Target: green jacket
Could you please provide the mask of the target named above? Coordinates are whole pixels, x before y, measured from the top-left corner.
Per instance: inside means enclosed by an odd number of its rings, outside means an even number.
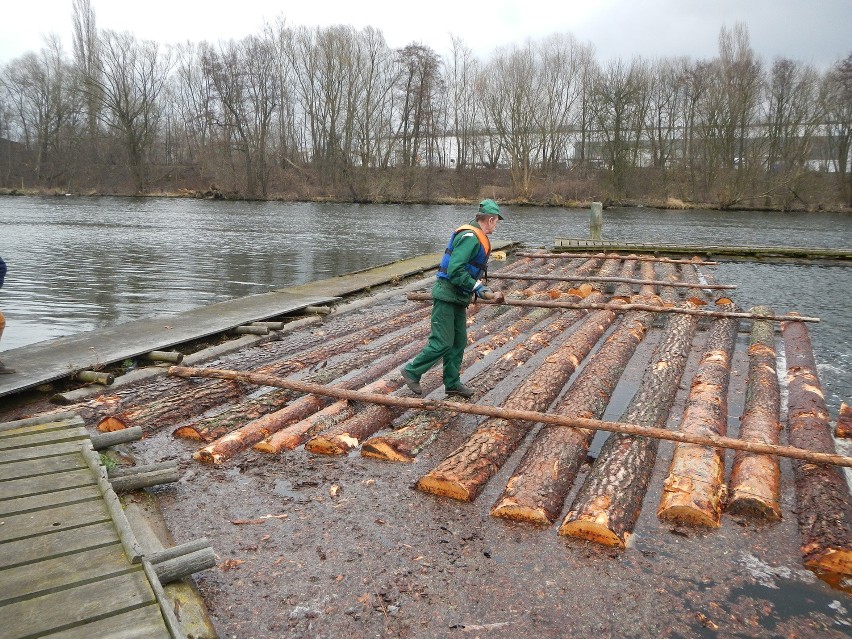
[[[437,278],[432,290],[433,299],[461,305],[467,307],[473,299],[473,295],[467,292],[473,289],[476,282],[464,267],[478,254],[480,243],[474,232],[461,232],[454,239],[452,252],[447,270],[449,279]],[[474,220],[470,225],[481,228]]]

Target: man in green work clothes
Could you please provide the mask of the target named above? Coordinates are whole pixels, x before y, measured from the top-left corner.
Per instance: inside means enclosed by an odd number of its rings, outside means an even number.
[[[453,232],[442,259],[432,292],[433,304],[431,319],[431,331],[426,346],[412,361],[402,368],[401,373],[408,388],[417,395],[423,395],[419,379],[439,360],[443,359],[443,380],[447,396],[470,398],[474,392],[460,382],[460,370],[467,339],[467,307],[475,297],[503,302],[503,293],[491,291],[483,282],[487,272],[487,262],[490,251],[489,235],[493,233],[499,220],[503,219],[498,205],[491,198],[480,202],[475,221],[460,227]]]

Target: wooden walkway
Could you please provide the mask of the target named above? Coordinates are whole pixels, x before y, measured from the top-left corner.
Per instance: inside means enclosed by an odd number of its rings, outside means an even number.
[[[181,636],[173,611],[163,604],[162,588],[154,570],[142,554],[81,419],[68,413],[57,420],[57,416],[0,424],[0,619],[0,636],[10,639],[53,637],[64,639],[118,637],[168,638]]]
[[[554,250],[570,251],[575,250],[605,250],[641,253],[684,254],[710,257],[743,258],[751,260],[809,260],[852,261],[852,250],[809,247],[736,246],[716,245],[690,245],[663,243],[619,242],[579,238],[555,238]]]

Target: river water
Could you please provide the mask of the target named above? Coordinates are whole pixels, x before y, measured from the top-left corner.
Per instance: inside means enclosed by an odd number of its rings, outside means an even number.
[[[476,210],[469,206],[379,205],[207,201],[163,198],[0,197],[0,254],[10,267],[0,300],[8,324],[0,346],[3,350],[151,316],[167,315],[216,302],[326,278],[404,258],[443,250],[451,228],[468,221]],[[742,308],[768,303],[777,312],[797,311],[824,320],[809,326],[830,412],[835,416],[841,400],[852,397],[852,267],[724,262],[714,269],[718,282],[739,284],[733,296]],[[623,208],[604,211],[604,239],[628,241],[808,246],[852,249],[852,218],[838,213],[792,214],[727,211],[667,211],[643,208]],[[505,218],[493,238],[520,241],[527,247],[551,248],[555,237],[588,237],[588,211],[555,208],[505,207]]]

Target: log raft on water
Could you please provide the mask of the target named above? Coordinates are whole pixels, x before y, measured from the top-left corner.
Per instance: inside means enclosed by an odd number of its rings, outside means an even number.
[[[472,501],[518,446],[528,431],[528,427],[511,419],[489,419],[479,426],[466,442],[434,469],[421,478],[415,486],[418,490],[466,501]],[[597,311],[586,317],[577,329],[546,359],[544,363],[513,391],[503,404],[503,408],[540,411],[547,408],[557,396],[578,365],[591,350],[615,318],[615,313],[608,311]]]
[[[656,515],[661,519],[716,528],[720,525],[722,508],[725,497],[724,468],[724,450],[688,444],[676,444]],[[680,424],[681,431],[707,435],[726,436],[728,415],[727,397],[731,366],[739,322],[734,317],[714,320],[707,337],[707,346],[692,381],[688,400]],[[733,310],[735,305],[730,304],[728,309]]]
[[[560,511],[596,431],[588,429],[567,429],[545,424],[537,434],[491,511],[492,516],[545,525],[553,523]],[[573,417],[599,419],[603,414],[613,391],[636,347],[643,340],[655,317],[650,313],[634,312],[624,316],[597,352],[592,356],[554,410],[555,414]],[[644,285],[640,295],[634,297],[634,301],[660,302],[659,298],[651,297],[655,290],[652,286]],[[642,264],[642,276],[647,279],[653,276],[654,268],[649,262]]]
[[[625,547],[638,517],[655,461],[658,444],[658,440],[621,434],[609,436],[559,529],[559,534],[584,538],[611,546]],[[664,335],[654,352],[651,363],[642,378],[639,389],[632,399],[620,421],[658,428],[665,425],[686,364],[698,318],[692,315],[672,315],[667,322]]]
[[[802,539],[801,549],[805,565],[812,569],[848,575],[852,574],[852,500],[847,483],[838,469],[801,462],[793,462],[799,528]],[[819,380],[807,329],[801,323],[784,323],[782,327],[787,363],[789,440],[795,446],[828,453],[836,451],[829,424],[829,418]]]
[[[105,418],[99,429],[106,430],[108,425],[113,430],[117,424],[155,429],[171,425],[221,405],[235,401],[247,393],[245,385],[219,381],[189,384],[189,389],[186,382],[174,386],[174,390],[171,394],[155,399],[149,399],[144,403]],[[284,375],[296,372],[320,363],[340,352],[350,349],[366,340],[376,339],[428,315],[428,307],[389,318],[386,322],[357,331],[346,333],[335,339],[284,361],[272,363],[257,370],[259,374]]]
[[[776,366],[776,356],[774,326],[768,321],[754,321],[752,325],[748,352],[749,362],[744,409],[740,422],[740,438],[747,441],[757,441],[770,444],[778,444],[780,429],[780,392]],[[780,465],[777,457],[740,451],[736,451],[729,484],[729,496],[726,508],[730,513],[755,516],[773,520],[780,519],[782,515],[780,501]],[[772,313],[769,307],[754,307],[753,311],[760,313]]]
[[[456,418],[455,414],[444,411],[419,413],[412,416],[399,428],[385,435],[372,437],[363,443],[361,450],[362,456],[389,461],[412,461],[423,449],[434,441],[445,427]],[[526,341],[500,356],[496,362],[469,380],[468,384],[474,392],[472,401],[476,402],[510,374],[549,344],[583,316],[577,311],[559,314],[547,327],[531,335]],[[369,432],[374,433],[390,425],[392,421],[402,414],[402,410],[390,410],[383,407],[371,407],[364,416],[356,419],[373,425]],[[533,327],[535,323],[554,312],[549,309],[535,309],[546,314],[536,316],[535,322],[528,322],[521,332]],[[578,272],[585,274],[591,272],[599,262],[591,261],[578,268]],[[591,303],[601,298],[600,292],[592,290],[585,299]],[[615,273],[619,265],[613,263],[605,266],[601,273]],[[548,299],[551,295],[542,293],[532,299]],[[574,288],[576,301],[581,302],[580,291]]]

